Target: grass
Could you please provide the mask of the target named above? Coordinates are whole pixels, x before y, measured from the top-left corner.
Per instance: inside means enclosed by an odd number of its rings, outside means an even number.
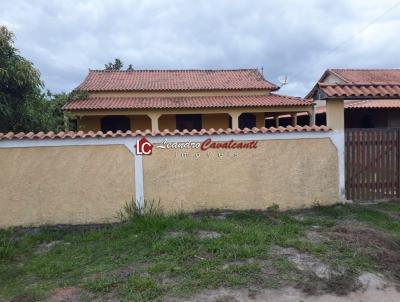
[[[121,215],[124,222],[120,224],[85,227],[56,228],[46,227],[30,231],[14,229],[0,231],[0,300],[27,296],[39,301],[47,298],[56,288],[67,287],[78,288],[87,295],[99,298],[111,295],[127,301],[153,301],[168,296],[187,297],[204,289],[249,287],[254,288],[265,288],[299,284],[306,290],[318,283],[310,279],[310,273],[300,270],[284,256],[272,253],[274,246],[291,247],[317,258],[335,268],[344,269],[346,276],[353,279],[363,271],[380,271],[387,274],[391,273],[376,256],[377,247],[357,244],[349,240],[329,236],[341,222],[360,223],[368,228],[390,235],[396,242],[400,237],[400,203],[389,202],[375,205],[340,205],[328,207],[318,207],[308,210],[281,212],[274,206],[265,211],[250,211],[230,212],[221,220],[220,213],[211,211],[194,215],[185,214],[165,215],[154,207],[143,214],[128,205]],[[308,239],[306,233],[315,229],[330,240],[320,242]],[[216,238],[199,238],[199,231],[217,232],[220,236]],[[38,246],[55,241],[59,242],[46,251],[38,253]],[[336,282],[323,284],[327,290]]]

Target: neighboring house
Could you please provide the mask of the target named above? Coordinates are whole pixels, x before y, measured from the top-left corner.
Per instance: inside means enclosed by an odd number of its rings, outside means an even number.
[[[312,98],[316,104],[316,108],[315,112],[317,125],[326,125],[326,101],[338,99],[344,100],[344,120],[345,128],[367,128],[390,127],[400,127],[400,69],[327,69],[320,79],[305,98]],[[300,113],[299,124],[301,124],[303,118]]]
[[[304,112],[308,115],[313,115],[312,102],[299,98],[279,95],[272,93],[280,88],[265,79],[257,69],[240,69],[236,70],[150,70],[116,71],[90,70],[85,80],[75,90],[88,92],[89,96],[85,99],[72,99],[62,109],[71,113],[77,118],[78,130],[88,131],[147,130],[177,130],[243,128],[264,127],[266,118],[275,118],[282,114],[289,114],[293,125],[297,124],[296,118],[297,113]]]

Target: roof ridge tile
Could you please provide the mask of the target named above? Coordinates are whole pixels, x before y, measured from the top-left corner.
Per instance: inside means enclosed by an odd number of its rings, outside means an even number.
[[[232,68],[208,69],[196,68],[193,68],[189,69],[144,69],[124,70],[115,70],[95,69],[89,69],[89,72],[113,72],[117,73],[142,72],[182,72],[203,71],[207,72],[212,71],[220,72],[220,71],[224,72],[225,71],[229,72],[230,71],[258,71],[258,69],[256,68]]]
[[[331,68],[327,70],[333,70],[333,71],[337,70],[344,71],[394,71],[400,71],[400,68]]]

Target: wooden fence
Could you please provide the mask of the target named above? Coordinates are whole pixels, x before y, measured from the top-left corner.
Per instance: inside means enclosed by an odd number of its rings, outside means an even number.
[[[345,136],[346,188],[346,197],[350,200],[379,200],[400,198],[400,128],[375,128],[373,129],[346,129]]]

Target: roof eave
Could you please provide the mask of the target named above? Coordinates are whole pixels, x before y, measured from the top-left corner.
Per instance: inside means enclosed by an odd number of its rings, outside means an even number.
[[[380,99],[399,99],[400,97],[400,95],[388,96],[348,96],[335,95],[331,96],[327,96],[325,99],[327,100],[332,99],[336,99],[353,100],[361,100]]]
[[[234,106],[226,107],[218,106],[196,107],[184,107],[180,108],[170,107],[162,107],[140,108],[71,108],[73,109],[67,108],[62,108],[63,111],[72,113],[77,112],[81,112],[86,111],[84,112],[106,111],[119,111],[123,110],[136,111],[141,111],[164,110],[192,110],[219,109],[223,110],[223,109],[227,110],[234,109],[243,109],[247,108],[251,109],[258,108],[279,108],[283,107],[287,108],[294,107],[301,107],[303,108],[312,107],[312,103],[306,103],[304,104],[284,104],[274,105],[252,106]]]
[[[334,75],[340,79],[347,83],[351,83],[349,81],[342,76],[333,70],[336,70],[334,69],[326,69],[320,78],[310,91],[305,97],[306,98],[313,98],[316,91],[319,87],[319,86],[325,79],[329,74],[333,74]]]

